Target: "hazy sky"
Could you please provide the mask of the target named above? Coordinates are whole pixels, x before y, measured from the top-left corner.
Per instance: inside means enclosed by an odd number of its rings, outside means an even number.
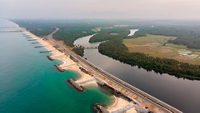
[[[0,0],[0,17],[7,18],[38,18],[46,19],[50,18],[55,19],[63,18],[66,19],[76,18],[80,19],[85,18],[94,18],[117,19],[130,19],[134,18],[139,19],[191,19],[200,20],[200,0]]]

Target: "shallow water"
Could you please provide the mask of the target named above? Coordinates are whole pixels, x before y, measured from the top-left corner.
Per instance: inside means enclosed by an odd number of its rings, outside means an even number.
[[[37,49],[33,47],[37,45],[34,45],[19,32],[0,32],[0,69],[0,113],[93,113],[93,105],[97,103],[105,104],[109,105],[112,101],[110,96],[104,93],[98,88],[93,86],[87,87],[86,91],[81,93],[74,89],[67,83],[64,81],[70,78],[76,78],[78,77],[77,73],[70,71],[62,73],[56,70],[53,65],[60,63],[59,61],[50,62],[46,57],[48,55],[39,53],[41,51],[46,49],[39,48]],[[6,22],[2,22],[6,26],[16,26],[9,23],[6,24]]]

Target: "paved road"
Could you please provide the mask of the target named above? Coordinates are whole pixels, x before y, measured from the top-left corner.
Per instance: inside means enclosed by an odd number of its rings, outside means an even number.
[[[58,27],[54,32],[47,36],[48,38],[47,40],[54,45],[64,52],[64,53],[69,55],[71,56],[78,61],[79,64],[90,71],[91,72],[96,76],[98,77],[102,77],[102,76],[106,78],[115,84],[117,84],[117,87],[116,87],[112,85],[110,86],[116,89],[125,89],[130,92],[137,95],[139,97],[140,97],[146,101],[147,101],[153,105],[156,106],[162,110],[167,113],[182,113],[182,112],[175,108],[165,103],[150,95],[127,83],[106,72],[104,70],[100,69],[91,63],[79,56],[73,52],[63,43],[52,38],[53,34],[57,32],[59,29]],[[125,91],[124,95],[128,96]],[[123,93],[122,91],[121,93]]]

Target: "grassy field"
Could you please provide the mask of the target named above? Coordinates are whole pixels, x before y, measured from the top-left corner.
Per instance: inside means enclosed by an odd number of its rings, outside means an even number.
[[[177,45],[169,43],[166,43],[170,40],[173,40],[177,38],[173,37],[157,35],[147,35],[147,36],[135,38],[129,39],[124,39],[123,42],[128,48],[129,51],[132,52],[139,52],[147,54],[154,57],[166,58],[178,60],[178,61],[193,64],[200,64],[200,50],[194,49],[190,49],[185,46],[181,45]]]

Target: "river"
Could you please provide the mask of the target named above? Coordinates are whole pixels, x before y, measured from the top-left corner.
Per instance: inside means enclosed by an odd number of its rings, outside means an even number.
[[[86,91],[81,93],[76,90],[67,83],[65,81],[70,78],[77,78],[78,74],[71,71],[67,71],[62,73],[55,69],[54,65],[60,63],[59,61],[49,61],[47,58],[48,53],[40,53],[40,51],[44,51],[44,48],[34,48],[37,44],[33,45],[21,32],[1,32],[4,31],[8,31],[11,29],[20,29],[17,25],[9,21],[4,20],[0,20],[0,52],[1,50],[0,59],[1,57],[0,64],[0,113],[94,113],[93,109],[93,105],[97,103],[109,105],[112,101],[112,98],[108,94],[104,93],[101,89],[93,86],[86,87]]]
[[[199,106],[200,100],[200,81],[195,81],[179,78],[174,77],[167,74],[158,74],[152,71],[148,72],[145,70],[136,66],[131,66],[127,64],[122,63],[118,61],[106,56],[99,53],[97,49],[85,49],[84,53],[84,57],[91,62],[106,71],[121,79],[130,84],[140,89],[161,100],[177,108],[185,113],[200,113],[200,104]],[[92,47],[100,45],[98,44],[100,43],[95,43],[93,44],[89,43],[89,39],[94,35],[89,35],[91,36],[86,36],[78,39],[73,43],[76,45],[80,45],[88,47],[92,46]]]
[[[133,36],[138,30],[139,29],[130,29],[130,34],[129,32],[128,36]]]

